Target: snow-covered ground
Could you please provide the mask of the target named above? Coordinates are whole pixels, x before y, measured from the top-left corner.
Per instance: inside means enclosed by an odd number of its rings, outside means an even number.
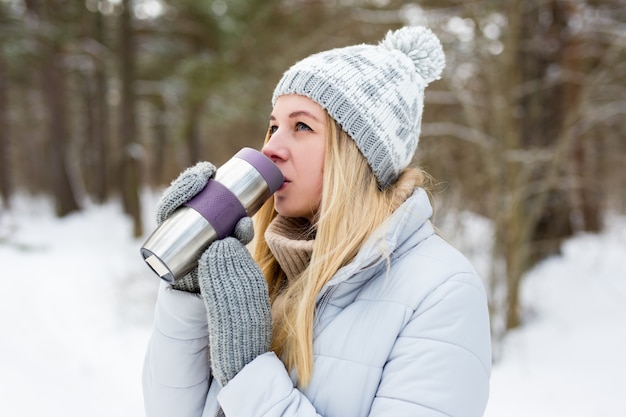
[[[0,355],[0,415],[13,417],[72,416],[142,416],[143,412],[140,378],[144,350],[150,331],[152,311],[158,280],[141,260],[139,248],[144,239],[131,239],[131,225],[117,204],[90,207],[86,211],[60,219],[55,218],[47,200],[17,198],[12,212],[0,212]],[[580,235],[564,244],[562,255],[544,261],[527,275],[522,291],[526,325],[504,338],[500,359],[493,369],[491,396],[486,417],[578,417],[626,417],[626,229],[626,217],[609,218],[607,231],[599,235]],[[153,201],[147,201],[146,219]],[[146,230],[150,231],[154,225],[147,221]]]

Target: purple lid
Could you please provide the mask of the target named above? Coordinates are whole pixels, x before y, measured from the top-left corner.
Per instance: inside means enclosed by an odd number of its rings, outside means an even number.
[[[244,160],[251,164],[261,175],[267,183],[272,194],[277,191],[284,182],[284,178],[281,172],[272,160],[259,151],[251,148],[243,148],[233,156]]]

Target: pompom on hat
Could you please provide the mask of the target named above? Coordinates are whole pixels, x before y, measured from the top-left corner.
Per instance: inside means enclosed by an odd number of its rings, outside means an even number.
[[[421,127],[424,99],[424,89],[430,82],[439,79],[445,64],[445,58],[440,41],[429,29],[422,27],[404,27],[395,31],[389,31],[384,39],[377,45],[357,45],[329,50],[312,55],[296,63],[284,73],[273,93],[272,106],[280,95],[297,94],[308,97],[324,108],[335,121],[348,133],[367,160],[377,178],[380,187],[384,189],[396,181],[400,172],[409,165],[417,148]]]

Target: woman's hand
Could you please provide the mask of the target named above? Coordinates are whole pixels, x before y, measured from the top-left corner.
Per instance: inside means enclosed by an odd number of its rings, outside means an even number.
[[[162,194],[156,206],[156,221],[159,226],[178,208],[189,201],[205,187],[210,179],[214,177],[217,168],[210,162],[200,162],[195,165],[188,168],[180,174]],[[175,289],[195,293],[200,293],[197,277],[197,267],[188,274],[176,282],[171,286]]]
[[[213,178],[216,172],[216,168],[211,162],[200,162],[195,165],[188,168],[179,175],[162,194],[156,206],[156,221],[159,226],[178,208],[189,201],[205,187],[210,179]]]
[[[213,242],[200,259],[198,270],[198,279],[202,297],[207,308],[209,335],[210,363],[213,375],[223,387],[247,364],[260,355],[270,350],[272,328],[269,296],[266,281],[258,265],[253,259],[245,246],[253,236],[252,220],[247,217],[239,221],[235,229],[234,236]]]

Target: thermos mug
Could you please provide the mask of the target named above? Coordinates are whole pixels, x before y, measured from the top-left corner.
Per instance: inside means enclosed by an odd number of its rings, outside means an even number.
[[[281,171],[270,159],[255,149],[243,148],[216,171],[214,178],[209,180],[205,188],[188,202],[173,212],[149,237],[141,248],[141,253],[145,261],[159,277],[171,283],[183,277],[197,266],[198,259],[213,241],[227,237],[232,233],[236,224],[241,218],[253,215],[282,184],[284,180]]]

